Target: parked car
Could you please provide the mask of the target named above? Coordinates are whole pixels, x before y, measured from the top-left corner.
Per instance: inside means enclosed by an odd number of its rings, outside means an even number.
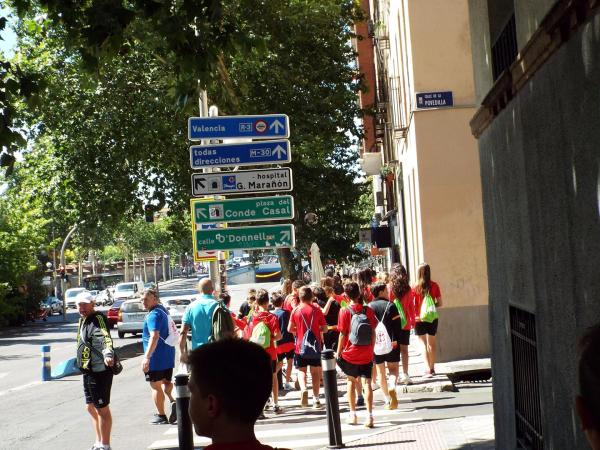
[[[89,291],[97,306],[98,304],[99,306],[98,300],[98,296],[100,292],[99,290],[91,290]]]
[[[148,283],[144,283],[144,290],[150,289],[154,289],[156,288],[156,284],[153,282],[146,282]]]
[[[115,286],[115,290],[113,295],[114,299],[126,299],[124,300],[139,298],[144,290],[144,284],[140,280],[135,282],[129,282],[119,283]]]
[[[118,323],[119,319],[119,315],[120,309],[125,300],[116,300],[108,311],[107,316],[109,327],[110,328],[112,329]]]
[[[187,308],[197,297],[194,295],[182,295],[184,296],[162,297],[161,295],[161,302],[173,320],[177,324],[181,324],[183,316]]]
[[[76,296],[81,293],[86,291],[86,289],[84,288],[70,288],[65,291],[65,297],[67,309],[70,308],[77,308],[76,300]]]
[[[43,303],[47,305],[49,308],[49,315],[56,314],[54,313],[59,314],[59,315],[63,313],[63,305],[61,300],[53,296],[48,296],[47,298],[43,300]]]
[[[119,313],[119,320],[117,324],[118,334],[118,338],[123,338],[126,333],[134,334],[143,332],[144,321],[148,313],[148,311],[144,309],[142,302],[138,299],[134,299],[132,300],[126,300],[121,306]]]

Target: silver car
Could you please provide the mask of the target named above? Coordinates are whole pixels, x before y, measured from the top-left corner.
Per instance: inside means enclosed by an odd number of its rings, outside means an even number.
[[[126,333],[135,334],[143,332],[144,322],[148,312],[144,307],[141,301],[137,299],[126,301],[122,304],[119,313],[119,319],[117,324],[118,334],[118,338],[123,338]]]
[[[183,316],[188,306],[196,299],[196,295],[186,295],[182,296],[165,297],[161,296],[161,302],[165,308],[169,313],[171,317],[176,324],[181,324]]]

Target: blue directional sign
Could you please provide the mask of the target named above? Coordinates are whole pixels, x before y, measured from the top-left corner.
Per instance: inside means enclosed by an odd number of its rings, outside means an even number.
[[[237,144],[219,144],[190,146],[190,154],[191,168],[196,169],[218,167],[246,166],[285,163],[291,162],[291,154],[290,145],[288,140],[275,140],[271,141],[257,141],[249,143]]]
[[[188,121],[188,140],[213,139],[241,138],[264,139],[281,139],[288,138],[290,134],[288,116],[283,114],[275,114],[271,115],[241,116],[190,117]]]

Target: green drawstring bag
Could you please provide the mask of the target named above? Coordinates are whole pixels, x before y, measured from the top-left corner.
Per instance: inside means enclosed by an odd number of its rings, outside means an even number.
[[[404,331],[404,329],[407,323],[407,319],[402,305],[400,301],[397,299],[395,299],[394,302],[399,312],[400,319],[401,323],[401,327]]]
[[[437,319],[438,319],[438,314],[436,308],[435,303],[433,299],[429,293],[427,293],[424,298],[421,307],[420,314],[420,318],[422,322],[428,322],[430,323]]]

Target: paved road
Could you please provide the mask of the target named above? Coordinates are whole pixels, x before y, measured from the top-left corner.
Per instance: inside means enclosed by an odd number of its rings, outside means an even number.
[[[62,316],[54,316],[46,322],[38,322],[0,332],[0,400],[6,413],[0,421],[0,449],[83,449],[91,447],[91,425],[84,406],[80,375],[42,383],[40,345],[50,344],[53,368],[60,362],[73,357],[78,316],[76,310],[69,310],[66,323],[62,321]],[[159,439],[164,431],[147,424],[153,409],[148,388],[139,369],[141,362],[141,337],[128,335],[123,339],[119,339],[115,329],[112,334],[116,348],[124,349],[119,353],[125,357],[124,372],[114,379],[112,406],[115,420],[114,430],[115,448],[132,449],[146,448],[154,439]],[[162,293],[175,295],[195,292],[196,278],[175,280],[160,287]],[[237,309],[242,302],[249,285],[243,284],[237,285],[231,284],[232,306]],[[232,278],[231,282],[247,280],[247,276]],[[265,283],[260,285],[271,288],[275,283]]]

